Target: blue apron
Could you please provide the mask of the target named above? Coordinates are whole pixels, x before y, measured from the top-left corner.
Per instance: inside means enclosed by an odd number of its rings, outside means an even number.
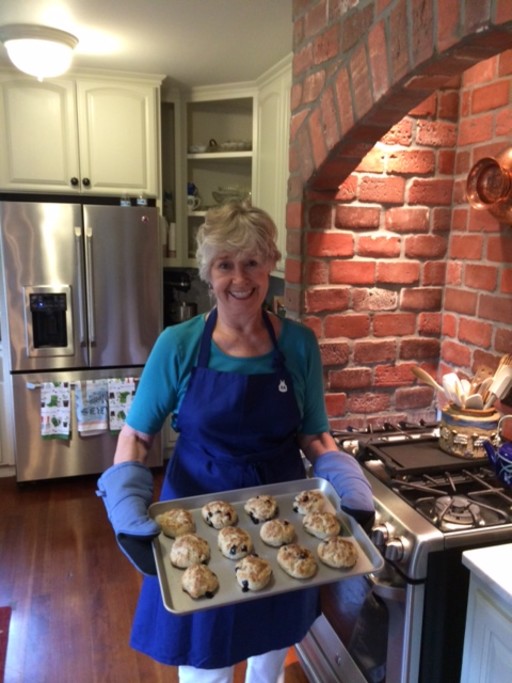
[[[227,490],[304,478],[305,474],[296,438],[300,416],[293,389],[292,379],[287,370],[268,316],[264,312],[264,320],[274,346],[274,371],[266,374],[246,375],[214,371],[208,368],[211,342],[218,312],[214,309],[208,317],[202,337],[197,367],[193,369],[187,391],[180,408],[177,425],[179,435],[173,455],[169,462],[162,487],[161,500],[221,492]],[[261,653],[290,646],[302,639],[319,613],[318,589],[307,589],[181,616],[168,612],[163,605],[157,577],[145,577],[132,628],[131,645],[160,662],[176,666],[185,665],[208,669],[225,667]]]

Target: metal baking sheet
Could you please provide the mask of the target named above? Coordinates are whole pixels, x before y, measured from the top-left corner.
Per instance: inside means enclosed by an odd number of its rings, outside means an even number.
[[[162,533],[152,542],[164,606],[171,612],[182,615],[197,611],[260,598],[267,596],[338,581],[351,576],[377,572],[383,567],[383,559],[362,528],[351,517],[340,511],[340,500],[334,489],[325,479],[312,478],[264,486],[240,489],[155,503],[150,506],[149,511],[152,517],[174,508],[185,508],[192,513],[196,526],[196,533],[208,541],[210,545],[211,557],[208,566],[216,573],[219,580],[219,589],[212,598],[193,599],[180,588],[183,571],[171,565],[169,554],[174,541]],[[294,525],[296,532],[296,541],[310,549],[317,556],[316,549],[320,541],[303,530],[302,523],[303,515],[293,511],[292,505],[295,495],[302,490],[321,490],[326,500],[325,510],[335,513],[342,526],[340,534],[353,542],[358,551],[358,561],[352,569],[332,569],[318,561],[318,571],[312,579],[299,580],[288,576],[277,563],[278,548],[269,547],[261,541],[259,534],[261,525],[254,524],[243,508],[248,498],[260,494],[268,494],[275,497],[279,506],[279,518],[288,520]],[[260,591],[243,592],[235,577],[235,561],[223,557],[217,545],[218,531],[208,526],[201,517],[201,506],[213,500],[221,500],[231,503],[237,511],[239,519],[237,525],[250,533],[254,546],[254,552],[271,562],[273,575],[268,586]]]

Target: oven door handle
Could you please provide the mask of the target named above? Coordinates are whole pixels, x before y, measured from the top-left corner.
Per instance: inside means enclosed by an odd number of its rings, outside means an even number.
[[[379,597],[386,601],[405,602],[406,588],[403,586],[392,585],[379,580],[378,576],[372,573],[365,575],[370,584],[373,593]]]

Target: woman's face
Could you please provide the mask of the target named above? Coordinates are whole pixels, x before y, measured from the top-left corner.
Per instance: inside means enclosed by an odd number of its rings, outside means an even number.
[[[268,262],[263,260],[261,256],[254,254],[225,253],[217,256],[212,262],[210,273],[210,283],[216,298],[218,307],[226,311],[245,313],[260,309],[267,294],[271,268]]]

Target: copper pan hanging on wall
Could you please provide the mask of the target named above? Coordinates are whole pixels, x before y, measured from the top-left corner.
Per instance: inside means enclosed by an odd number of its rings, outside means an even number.
[[[508,148],[495,157],[484,157],[473,166],[468,175],[466,186],[466,195],[471,206],[476,209],[486,209],[501,222],[512,224],[512,148]]]

